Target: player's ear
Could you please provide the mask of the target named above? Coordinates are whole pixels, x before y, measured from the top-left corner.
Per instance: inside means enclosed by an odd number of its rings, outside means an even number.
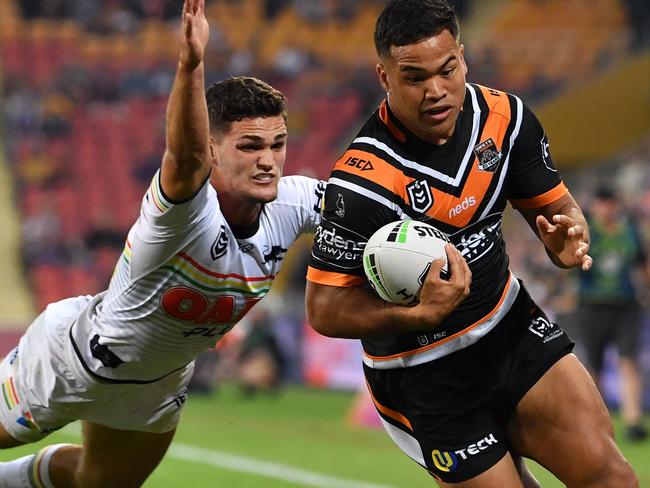
[[[459,59],[463,70],[465,75],[467,75],[468,70],[466,62],[464,56],[464,45],[460,43],[458,54],[459,52]]]
[[[376,71],[380,84],[382,88],[387,94],[390,92],[390,88],[388,80],[387,73],[385,67],[381,62],[376,65]]]
[[[211,134],[209,137],[209,144],[208,142],[209,148],[209,152],[210,164],[213,165],[217,165],[218,163],[217,152],[217,144],[215,139]]]

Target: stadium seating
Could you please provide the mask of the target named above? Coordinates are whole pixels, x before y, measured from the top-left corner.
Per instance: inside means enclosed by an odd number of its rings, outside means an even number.
[[[38,19],[27,22],[20,17],[19,0],[0,0],[0,61],[6,74],[5,98],[9,108],[9,157],[16,179],[18,206],[27,217],[36,213],[44,201],[49,201],[61,220],[64,244],[74,250],[95,227],[94,216],[105,213],[118,231],[124,234],[138,214],[139,202],[164,148],[164,109],[176,55],[177,25],[150,19],[139,22],[136,31],[95,33],[72,19]],[[248,52],[252,65],[245,72],[268,79],[288,94],[291,136],[285,173],[304,173],[326,178],[346,139],[381,94],[372,76],[370,83],[360,84],[355,75],[372,71],[375,57],[372,35],[375,19],[382,2],[366,0],[346,17],[332,15],[323,19],[309,19],[291,2],[273,18],[265,18],[263,0],[208,1],[207,14],[211,22],[213,43],[208,67],[211,77],[237,73],[234,53]],[[522,0],[496,3],[494,19],[476,44],[493,53],[490,57],[473,56],[475,63],[491,63],[486,70],[498,71],[503,88],[524,91],[539,88],[539,78],[556,87],[590,75],[606,58],[619,55],[625,46],[626,20],[618,0]],[[85,249],[90,258],[50,264],[26,263],[40,304],[61,297],[94,291],[105,284],[118,249]],[[287,52],[292,54],[295,65],[287,64]]]
[[[544,0],[520,0],[512,2],[507,2],[486,31],[482,40],[483,48],[496,54],[492,68],[500,73],[505,73],[506,79],[512,90],[525,92],[541,80],[550,85],[565,84],[582,81],[607,60],[623,56],[627,46],[628,30],[622,0]]]

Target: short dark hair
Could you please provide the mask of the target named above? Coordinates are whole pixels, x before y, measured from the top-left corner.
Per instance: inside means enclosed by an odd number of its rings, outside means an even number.
[[[206,97],[211,131],[229,132],[232,122],[242,120],[246,118],[267,117],[282,115],[285,121],[287,120],[285,97],[282,93],[261,80],[251,77],[232,77],[212,84],[206,91]]]
[[[378,55],[382,57],[389,55],[391,46],[404,46],[417,43],[421,41],[437,35],[444,30],[448,30],[455,39],[459,38],[460,27],[458,18],[452,6],[445,0],[389,0],[377,20],[374,35],[375,45]]]

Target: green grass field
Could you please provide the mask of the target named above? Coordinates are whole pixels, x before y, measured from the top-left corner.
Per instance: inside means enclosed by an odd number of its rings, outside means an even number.
[[[257,487],[272,488],[305,486],[339,488],[422,488],[435,486],[431,478],[398,450],[383,431],[350,426],[343,420],[353,399],[352,394],[302,389],[288,389],[275,396],[265,395],[245,400],[235,388],[227,387],[208,397],[191,395],[174,443],[167,456],[145,486],[149,488],[192,488],[207,487],[246,488]],[[650,488],[650,441],[643,444],[629,444],[619,434],[620,446],[637,471],[642,488]],[[45,443],[79,441],[78,429],[70,428],[51,436]],[[532,468],[544,487],[554,488],[564,486],[537,465]],[[7,460],[35,450],[34,445],[0,453],[0,460]]]

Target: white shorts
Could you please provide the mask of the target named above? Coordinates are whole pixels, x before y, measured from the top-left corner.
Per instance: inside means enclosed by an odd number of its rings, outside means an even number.
[[[0,422],[6,431],[16,439],[25,442],[36,442],[52,432],[76,420],[85,420],[116,429],[160,433],[174,429],[178,423],[186,396],[186,390],[194,368],[194,363],[156,382],[144,384],[120,384],[101,382],[94,379],[85,372],[74,352],[69,337],[69,328],[92,297],[84,296],[64,300],[50,305],[32,324],[22,337],[18,345],[0,362]]]

